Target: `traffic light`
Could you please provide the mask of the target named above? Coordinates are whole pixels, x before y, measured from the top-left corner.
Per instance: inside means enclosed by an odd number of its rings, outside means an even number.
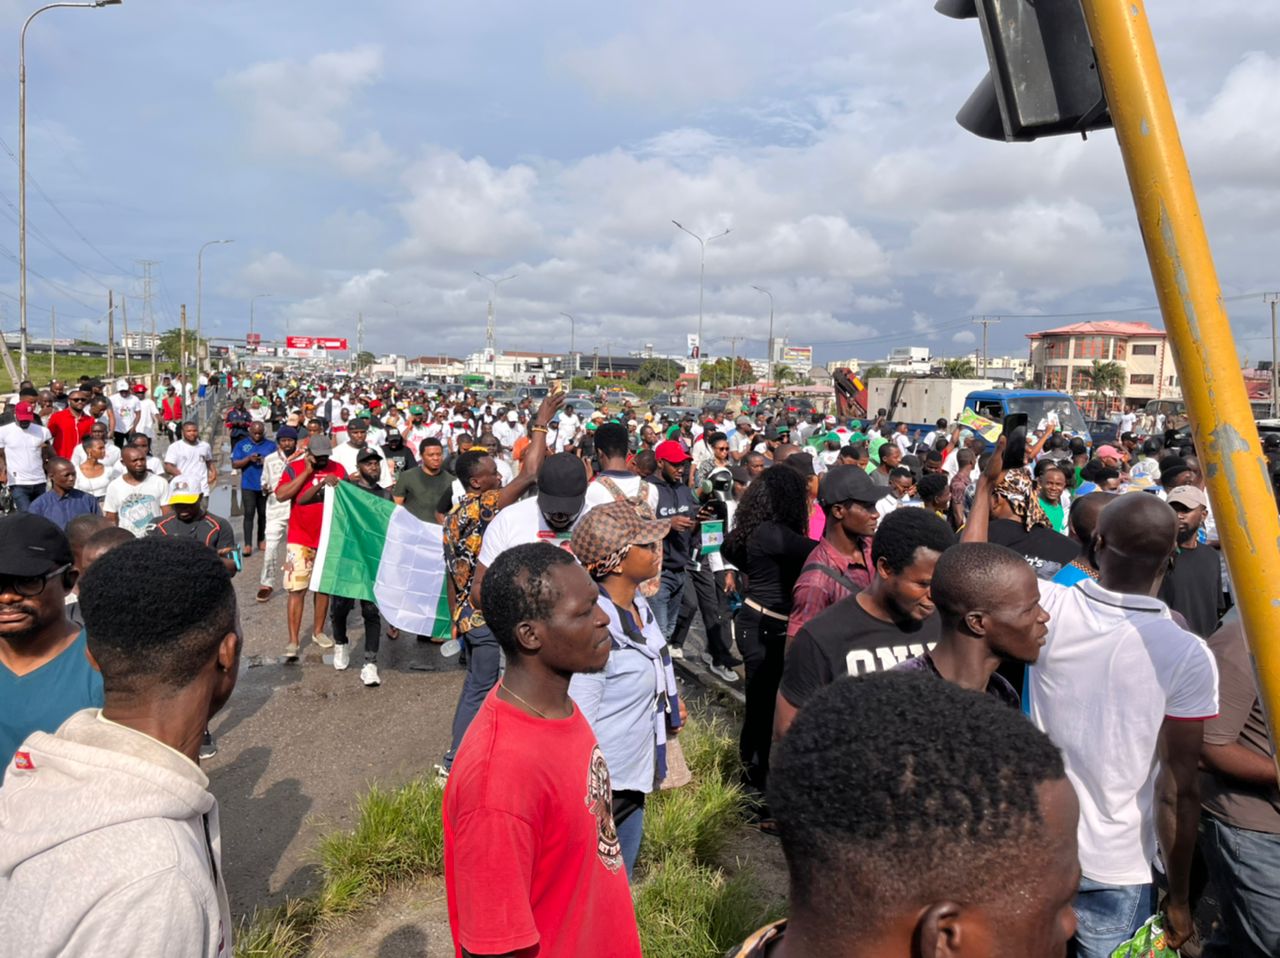
[[[977,135],[997,140],[1028,141],[1043,136],[1085,132],[1112,126],[1080,0],[937,0],[935,10],[955,19],[977,18],[981,25],[991,70],[957,114],[958,124]]]

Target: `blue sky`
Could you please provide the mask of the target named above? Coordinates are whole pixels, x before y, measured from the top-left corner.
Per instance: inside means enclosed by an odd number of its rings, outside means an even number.
[[[498,302],[499,346],[567,349],[572,312],[578,349],[679,348],[697,323],[697,244],[669,224],[672,217],[699,231],[733,230],[708,248],[704,336],[708,353],[729,348],[725,336],[748,336],[738,350],[763,356],[768,304],[752,284],[774,291],[778,334],[817,347],[818,358],[879,358],[893,345],[927,345],[945,356],[974,348],[971,314],[1050,314],[1145,307],[1154,300],[1113,135],[1006,146],[969,137],[951,119],[986,69],[977,25],[938,16],[928,0],[795,0],[787,5],[554,3],[269,3],[126,0],[122,7],[42,13],[28,36],[30,200],[30,325],[41,334],[56,304],[62,329],[102,338],[107,287],[126,293],[131,322],[141,315],[141,259],[156,260],[158,325],[175,326],[181,302],[194,322],[196,249],[207,239],[235,239],[205,252],[204,317],[207,334],[241,337],[254,293],[259,331],[351,336],[363,310],[369,348],[412,355],[465,352],[481,346],[487,290],[471,273],[516,274]],[[1280,287],[1274,260],[1280,155],[1280,58],[1268,53],[1280,28],[1280,8],[1237,1],[1164,0],[1151,12],[1227,295]],[[1,154],[0,302],[6,331],[16,329],[17,167]],[[12,92],[0,121],[5,143],[16,152],[17,30],[32,5],[0,0],[0,34],[12,37],[0,74]],[[1269,354],[1261,299],[1231,304],[1242,354]],[[992,352],[1025,351],[1025,333],[1061,320],[1011,319],[992,329]]]

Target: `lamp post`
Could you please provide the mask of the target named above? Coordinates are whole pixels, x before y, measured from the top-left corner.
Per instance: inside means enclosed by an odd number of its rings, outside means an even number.
[[[770,304],[769,327],[767,346],[767,363],[768,371],[765,380],[772,381],[773,365],[775,361],[773,332],[774,318],[774,300],[771,292],[769,289],[753,284],[752,288],[768,296]]]
[[[575,359],[575,338],[576,320],[574,316],[566,312],[561,311],[560,315],[569,319],[571,326],[571,339],[569,356],[570,368],[570,375],[572,379],[573,373],[577,371],[577,367]]]
[[[705,264],[705,252],[706,244],[713,240],[727,235],[731,230],[727,228],[722,232],[704,238],[688,229],[674,219],[670,221],[679,229],[697,240],[700,245],[699,304],[698,313],[697,353],[698,387],[701,391],[702,343]]]
[[[200,246],[197,256],[197,298],[196,302],[197,320],[196,353],[197,376],[200,370],[200,349],[203,338],[202,333],[202,259],[203,253],[208,246],[232,243],[233,239],[208,241]]]
[[[488,305],[488,317],[486,331],[486,348],[489,352],[491,357],[491,385],[496,388],[496,306],[499,286],[504,283],[516,278],[516,273],[497,280],[473,270],[474,275],[491,285],[492,289]]]
[[[19,254],[20,276],[20,376],[25,379],[28,375],[27,271],[26,246],[26,95],[25,40],[28,27],[38,14],[54,8],[94,8],[120,4],[123,0],[92,0],[92,2],[60,2],[47,4],[34,11],[24,22],[20,32],[19,73],[19,158]]]
[[[257,299],[270,297],[274,294],[268,293],[261,293],[253,295],[250,301],[249,324],[248,330],[251,335],[254,331],[254,304]]]

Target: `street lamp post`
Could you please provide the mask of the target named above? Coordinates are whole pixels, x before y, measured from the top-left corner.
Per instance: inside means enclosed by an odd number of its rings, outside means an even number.
[[[771,291],[766,288],[753,284],[752,288],[768,296],[770,304],[769,327],[767,346],[767,370],[766,381],[772,381],[773,365],[775,361],[773,332],[774,318],[774,300]]]
[[[60,2],[47,4],[37,9],[25,20],[20,32],[19,77],[19,158],[19,248],[20,282],[20,376],[25,379],[28,375],[27,271],[26,248],[26,95],[25,40],[28,27],[36,16],[48,10],[58,8],[94,8],[120,4],[123,0],[92,0],[92,2]]]
[[[728,235],[731,230],[727,228],[722,232],[704,238],[688,229],[674,219],[670,221],[679,229],[697,240],[700,245],[699,302],[698,315],[697,352],[698,387],[701,391],[702,346],[705,264],[705,245],[715,239]]]
[[[254,331],[254,304],[257,299],[270,297],[274,294],[268,293],[262,293],[253,295],[250,301],[249,324],[248,330],[251,335]]]
[[[559,314],[569,319],[571,326],[571,337],[569,357],[570,367],[570,375],[572,379],[573,373],[577,371],[577,367],[575,359],[575,338],[576,320],[573,315],[563,311]]]
[[[202,333],[202,258],[204,250],[210,245],[227,244],[234,240],[214,240],[205,242],[198,250],[197,261],[197,298],[196,302],[197,320],[196,355],[197,376],[200,370],[200,349],[203,338]]]
[[[498,289],[501,284],[516,278],[516,273],[497,280],[473,270],[474,275],[491,285],[492,289],[488,305],[488,317],[486,331],[486,348],[489,352],[491,357],[491,385],[496,389],[496,307],[498,295]]]

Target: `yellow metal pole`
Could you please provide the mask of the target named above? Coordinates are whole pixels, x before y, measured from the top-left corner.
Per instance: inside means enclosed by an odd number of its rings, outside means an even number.
[[[1260,692],[1274,741],[1280,712],[1280,548],[1280,522],[1238,360],[1211,253],[1148,20],[1144,0],[1082,0],[1100,72],[1127,171],[1150,266],[1206,480],[1207,489],[1259,681]]]

